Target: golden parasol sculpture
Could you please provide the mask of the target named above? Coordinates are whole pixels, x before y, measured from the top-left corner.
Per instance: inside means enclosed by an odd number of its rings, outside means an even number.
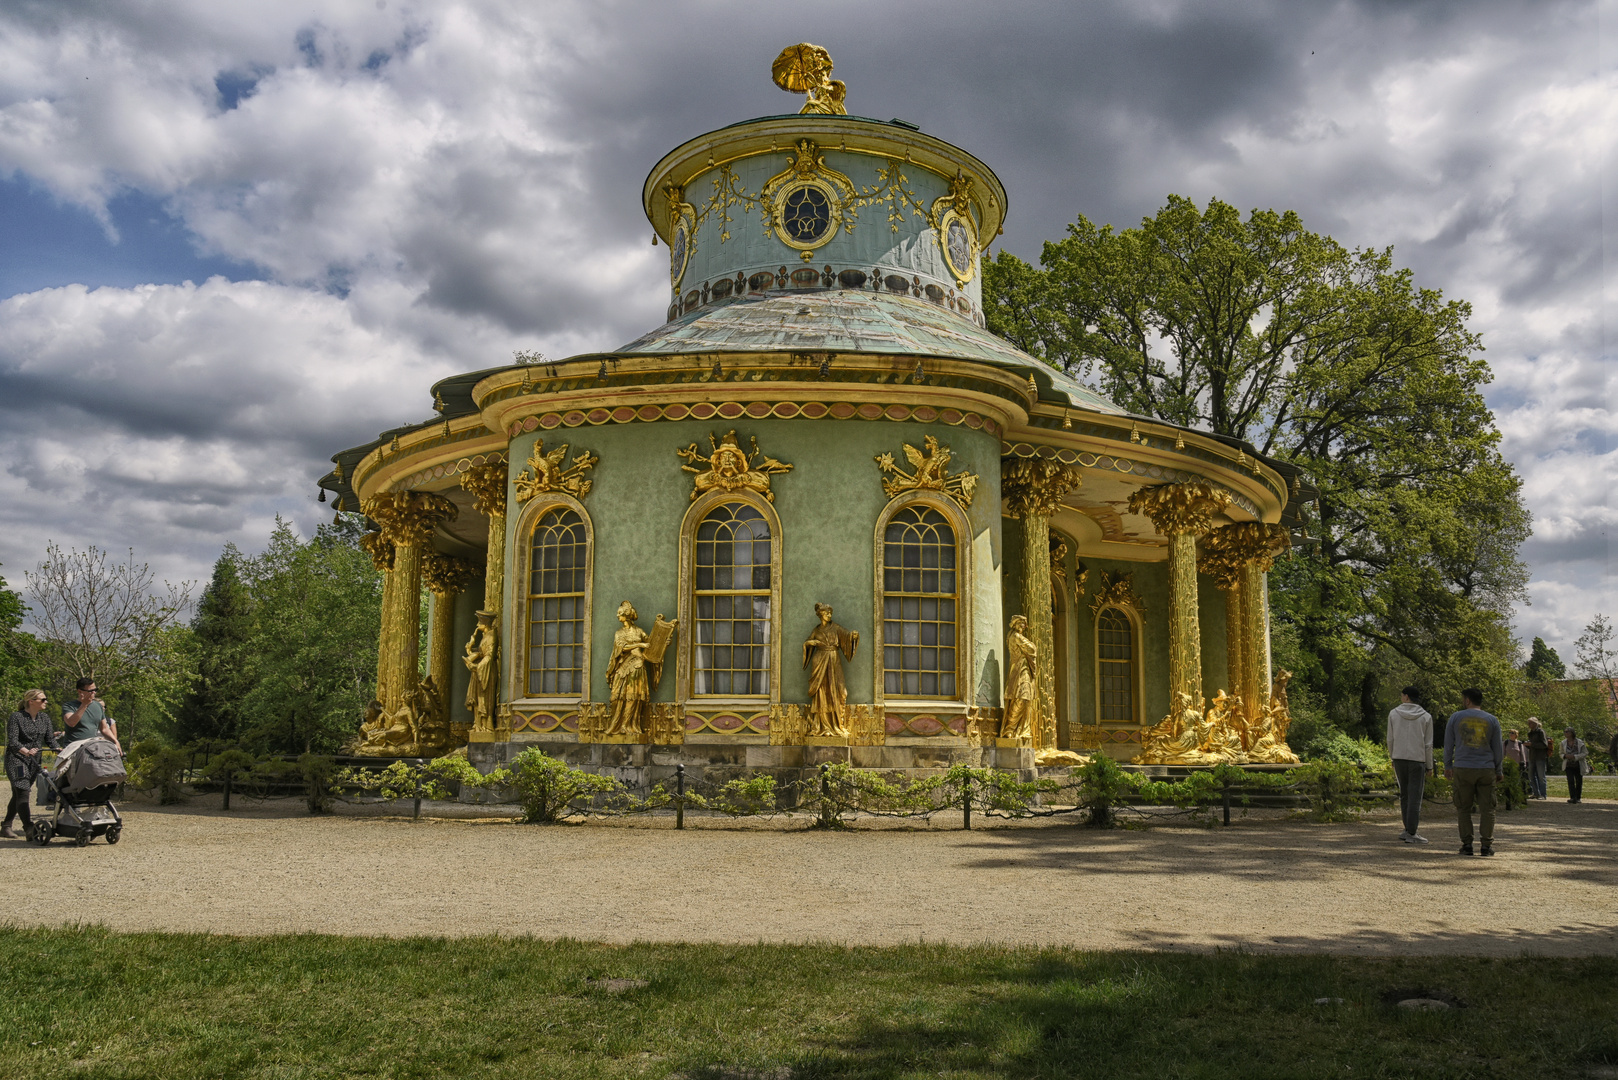
[[[800,114],[816,114],[847,115],[844,105],[846,86],[842,81],[828,78],[834,65],[827,49],[809,43],[801,43],[786,47],[772,64],[772,79],[781,89],[806,95],[807,99]]]

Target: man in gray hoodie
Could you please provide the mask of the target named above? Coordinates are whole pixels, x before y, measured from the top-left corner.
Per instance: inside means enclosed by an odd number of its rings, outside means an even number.
[[[1431,771],[1433,762],[1433,727],[1431,715],[1414,701],[1419,694],[1417,687],[1408,686],[1401,692],[1401,703],[1388,714],[1386,741],[1400,793],[1403,829],[1398,838],[1405,843],[1424,844],[1428,842],[1418,831],[1427,774]]]
[[[1460,854],[1474,855],[1471,810],[1478,803],[1483,856],[1493,856],[1494,786],[1503,780],[1504,748],[1500,725],[1496,717],[1482,710],[1483,696],[1479,689],[1469,688],[1462,691],[1464,708],[1452,714],[1447,723],[1444,744],[1445,776],[1453,781],[1453,798],[1457,813],[1461,843]]]

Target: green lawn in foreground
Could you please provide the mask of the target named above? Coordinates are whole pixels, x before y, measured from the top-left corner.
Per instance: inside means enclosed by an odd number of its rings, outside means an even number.
[[[340,1077],[666,1077],[785,1080],[789,1077],[1509,1077],[1515,1080],[1587,1075],[1600,1064],[1618,1064],[1618,961],[1415,959],[1392,961],[1232,954],[1094,953],[916,945],[896,948],[648,945],[625,947],[518,939],[382,939],[297,936],[250,938],[0,929],[11,984],[0,1005],[0,1077],[309,1078]],[[1382,1004],[1380,996],[1393,988],[1430,988],[1456,995],[1469,1007],[1446,1013],[1405,1013]],[[643,979],[647,985],[614,994],[587,979]],[[1314,1005],[1320,997],[1341,997],[1341,1005]]]
[[[1584,777],[1583,797],[1587,799],[1618,799],[1618,776],[1591,773]],[[1551,799],[1564,799],[1568,798],[1566,779],[1563,775],[1549,775],[1547,779],[1547,797]]]

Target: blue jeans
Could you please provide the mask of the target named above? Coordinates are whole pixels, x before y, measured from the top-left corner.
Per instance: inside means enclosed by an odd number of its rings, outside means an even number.
[[[1530,795],[1543,799],[1547,798],[1547,784],[1548,758],[1537,758],[1531,757],[1529,763],[1529,779]]]

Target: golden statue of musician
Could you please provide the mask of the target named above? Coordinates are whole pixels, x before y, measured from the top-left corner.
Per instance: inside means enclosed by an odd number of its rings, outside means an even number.
[[[495,662],[497,636],[494,613],[480,610],[476,613],[477,625],[464,650],[463,662],[470,674],[464,704],[473,716],[473,730],[481,732],[492,731],[497,673]]]
[[[842,666],[843,657],[852,662],[859,639],[858,633],[844,628],[832,621],[833,610],[830,605],[815,603],[815,610],[819,622],[803,645],[803,667],[810,669],[807,737],[844,737],[848,735],[847,693]]]
[[[660,680],[665,652],[676,625],[657,615],[651,635],[637,626],[638,612],[627,599],[619,605],[616,613],[622,627],[614,634],[613,648],[606,667],[606,677],[609,689],[609,720],[603,735],[639,738],[645,734],[645,721],[650,694]]]

